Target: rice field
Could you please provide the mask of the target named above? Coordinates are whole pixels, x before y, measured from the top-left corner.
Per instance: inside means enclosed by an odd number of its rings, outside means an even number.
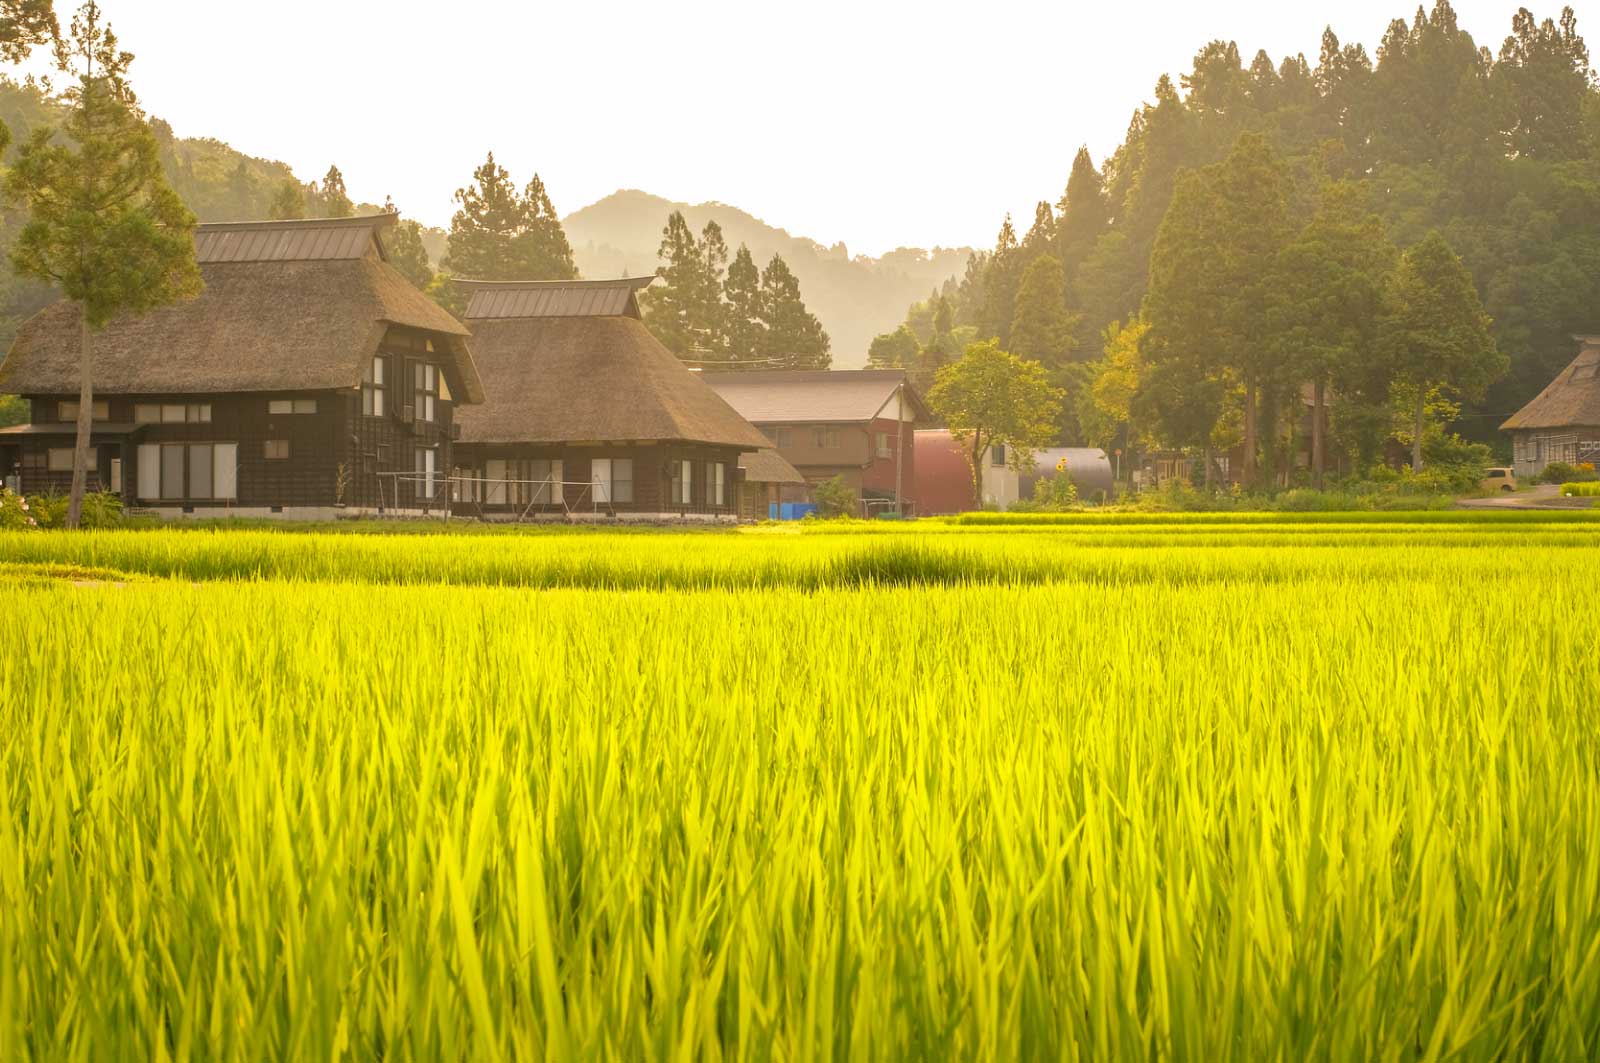
[[[361,534],[249,529],[0,535],[0,1060],[735,1059],[1588,1060],[1600,1052],[1600,524],[1587,514],[1048,520],[684,533]]]

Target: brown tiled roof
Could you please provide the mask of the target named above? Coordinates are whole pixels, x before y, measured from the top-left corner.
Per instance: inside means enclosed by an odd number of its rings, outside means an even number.
[[[196,299],[158,309],[143,317],[118,319],[92,337],[95,389],[102,394],[210,393],[355,388],[389,324],[431,332],[454,377],[449,380],[459,402],[482,402],[483,390],[466,341],[468,329],[419,291],[385,261],[376,233],[383,219],[355,219],[334,227],[310,223],[315,232],[365,233],[365,249],[356,257],[330,256],[330,248],[304,234],[306,223],[269,223],[243,227],[254,233],[295,234],[308,257],[205,262],[200,266],[205,288]],[[79,328],[77,307],[62,299],[25,322],[0,369],[0,393],[65,394],[78,391]],[[196,244],[204,244],[217,230],[242,231],[240,226],[201,226]]]
[[[764,449],[740,455],[739,464],[746,474],[746,480],[752,482],[788,484],[802,484],[806,482],[802,474],[775,449]]]
[[[1580,337],[1583,349],[1562,373],[1535,398],[1502,425],[1502,431],[1591,426],[1600,426],[1600,337]]]
[[[625,315],[503,317],[472,321],[472,350],[489,394],[483,406],[456,412],[464,443],[526,443],[662,441],[690,441],[758,450],[772,444],[675,358],[636,318]]]
[[[906,396],[916,420],[929,420],[929,414],[919,395],[907,383],[903,370],[806,371],[709,372],[701,374],[703,380],[753,424],[812,422],[865,422],[874,419],[892,399],[897,388],[906,383]]]

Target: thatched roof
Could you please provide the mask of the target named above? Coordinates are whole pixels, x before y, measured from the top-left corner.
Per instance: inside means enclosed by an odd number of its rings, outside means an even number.
[[[740,468],[746,472],[746,481],[764,483],[793,484],[802,484],[806,482],[802,474],[775,449],[764,449],[741,455],[738,463]]]
[[[1600,426],[1600,337],[1578,337],[1583,345],[1578,355],[1560,375],[1535,398],[1502,425],[1502,431]]]
[[[205,290],[194,300],[159,309],[143,317],[118,319],[93,338],[95,388],[101,394],[211,393],[345,389],[356,387],[389,324],[432,333],[458,402],[482,402],[482,387],[466,343],[468,329],[416,289],[387,262],[379,233],[393,218],[373,218],[201,226],[196,238]],[[78,389],[79,327],[76,307],[60,300],[24,323],[0,370],[0,393],[69,394]]]
[[[931,415],[902,370],[742,371],[704,373],[702,378],[745,418],[756,424],[791,423],[858,423],[872,421],[881,415],[893,418],[894,412],[890,407],[898,389],[903,388],[910,411],[917,421],[931,421]]]
[[[755,451],[771,443],[688,370],[633,315],[592,313],[582,316],[540,316],[470,319],[473,353],[486,384],[489,399],[480,407],[457,412],[463,443],[527,443],[677,441],[733,446]]]

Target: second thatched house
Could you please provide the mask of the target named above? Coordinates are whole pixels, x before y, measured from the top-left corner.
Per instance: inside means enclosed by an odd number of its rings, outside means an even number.
[[[340,512],[437,513],[445,507],[456,405],[482,402],[483,391],[460,323],[424,296],[387,262],[381,233],[394,219],[385,215],[353,219],[202,225],[196,234],[196,253],[206,288],[196,299],[114,322],[92,336],[93,422],[89,460],[91,489],[118,492],[128,505],[168,516],[274,515],[326,520]],[[0,430],[0,471],[27,493],[65,492],[70,485],[79,389],[79,320],[76,307],[63,300],[25,322],[0,369],[0,391],[21,394],[31,402],[32,424]]]
[[[655,278],[604,281],[464,282],[473,353],[489,395],[484,405],[460,412],[462,432],[456,459],[457,513],[488,518],[577,517],[735,519],[740,506],[740,456],[771,446],[765,438],[655,339],[642,322],[636,294]]]
[[[1535,398],[1500,427],[1512,435],[1515,472],[1520,476],[1537,476],[1553,461],[1571,464],[1600,463],[1600,336],[1580,336],[1581,351],[1561,374]]]

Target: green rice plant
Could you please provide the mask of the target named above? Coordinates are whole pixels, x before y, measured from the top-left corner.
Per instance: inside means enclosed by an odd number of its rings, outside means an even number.
[[[1578,482],[1566,483],[1561,486],[1560,493],[1562,497],[1600,497],[1600,482],[1594,481]]]
[[[167,531],[0,536],[0,1058],[10,1059],[1043,1058],[1510,1060],[1589,1059],[1600,1036],[1600,582],[1592,523],[1453,523],[932,527],[852,534],[376,536]]]

